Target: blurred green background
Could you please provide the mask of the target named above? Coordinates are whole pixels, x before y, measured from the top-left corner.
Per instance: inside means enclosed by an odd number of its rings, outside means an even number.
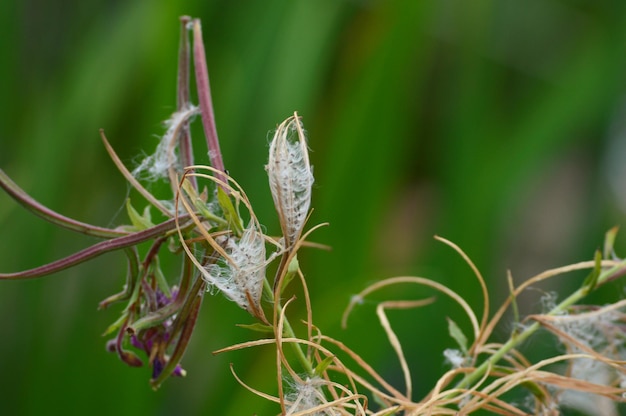
[[[491,286],[493,307],[506,297],[506,269],[511,268],[517,283],[544,269],[590,258],[609,227],[624,222],[626,137],[626,3],[620,0],[382,1],[369,0],[115,1],[0,1],[0,167],[35,198],[61,213],[91,223],[110,226],[128,222],[122,208],[128,189],[108,158],[97,134],[101,126],[128,167],[155,148],[164,121],[174,111],[179,15],[186,14],[202,19],[219,136],[227,168],[248,192],[261,222],[275,235],[278,229],[263,167],[267,157],[268,132],[297,109],[307,129],[316,178],[313,223],[328,221],[331,225],[315,233],[313,240],[333,246],[332,252],[306,251],[300,262],[310,284],[315,323],[328,334],[343,340],[402,388],[398,364],[376,321],[373,302],[358,308],[345,332],[339,328],[340,315],[351,296],[378,279],[399,275],[422,275],[446,284],[466,296],[480,310],[479,290],[469,270],[454,252],[431,238],[437,233],[459,244],[482,270]],[[213,356],[210,351],[256,336],[233,326],[250,318],[220,296],[207,297],[184,364],[189,377],[169,380],[158,393],[148,388],[149,370],[128,368],[105,350],[101,332],[118,317],[121,305],[97,312],[97,302],[122,288],[126,262],[122,253],[111,253],[79,267],[40,280],[0,283],[0,415],[74,414],[165,415],[177,414],[270,415],[279,410],[241,388],[228,371],[229,362],[253,386],[273,392],[272,351],[264,349]],[[0,194],[0,270],[7,272],[34,267],[71,253],[95,241],[57,229],[26,213],[4,194]],[[420,310],[389,313],[414,370],[415,399],[427,392],[446,367],[441,351],[454,345],[447,335],[446,315],[468,328],[460,313],[441,297],[437,303]],[[433,293],[405,286],[374,297],[378,299],[424,297]],[[580,284],[582,274],[558,280],[564,290]],[[536,309],[542,292],[536,292],[523,307]],[[616,282],[605,296],[623,296],[623,286]],[[195,135],[197,151],[204,143],[198,128]],[[624,237],[616,245],[624,254]],[[507,336],[506,324],[496,335]]]

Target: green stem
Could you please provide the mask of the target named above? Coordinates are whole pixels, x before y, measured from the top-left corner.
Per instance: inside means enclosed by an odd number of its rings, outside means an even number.
[[[307,373],[307,374],[312,375],[314,374],[314,370],[312,364],[304,352],[300,344],[296,343],[289,343],[297,358],[300,363]],[[281,306],[280,301],[276,301],[274,296],[274,292],[271,285],[267,279],[265,279],[263,288],[266,296],[269,298],[271,303],[277,302],[277,306],[280,311]],[[290,324],[288,319],[285,315],[283,323],[284,336],[291,338],[295,338],[296,336],[291,325]]]
[[[535,322],[523,331],[513,336],[495,353],[491,356],[472,372],[467,374],[459,383],[455,388],[462,389],[467,389],[483,377],[488,370],[494,366],[508,353],[526,340],[538,330],[541,326],[540,322]],[[561,314],[566,311],[571,306],[578,302],[589,294],[589,288],[585,285],[572,294],[546,314],[548,316],[553,316]],[[626,265],[626,260],[601,273],[597,281],[596,287],[612,279],[614,275],[622,271]]]

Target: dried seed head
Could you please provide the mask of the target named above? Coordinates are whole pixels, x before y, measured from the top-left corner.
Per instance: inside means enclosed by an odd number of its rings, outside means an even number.
[[[445,349],[443,354],[445,358],[446,362],[447,362],[454,368],[461,368],[467,364],[467,358],[463,354],[463,352],[457,349]]]
[[[279,125],[271,142],[267,169],[272,196],[278,213],[286,248],[292,247],[300,237],[310,206],[312,184],[314,180],[309,160],[305,134],[298,116],[295,112],[294,115]]]
[[[169,169],[173,168],[177,168],[178,160],[176,152],[178,145],[179,135],[182,130],[199,111],[197,107],[193,106],[188,106],[174,113],[165,123],[167,130],[161,139],[154,154],[145,158],[139,166],[133,170],[133,175],[137,176],[145,172],[150,180],[155,180],[163,177],[167,177]]]
[[[290,404],[286,414],[289,415],[297,413],[318,416],[339,414],[339,411],[336,412],[333,408],[327,408],[316,411],[312,410],[319,406],[328,403],[322,388],[327,383],[322,379],[317,376],[312,378],[307,378],[297,383],[294,379],[293,387],[293,392],[286,397],[286,401]],[[310,413],[306,411],[311,411]]]
[[[255,316],[259,316],[261,312],[260,306],[263,284],[265,278],[266,260],[265,240],[263,235],[258,229],[257,224],[252,223],[245,229],[240,239],[236,240],[231,238],[226,243],[226,251],[230,257],[221,264],[211,264],[204,271],[203,276],[208,283],[221,291],[230,299]]]

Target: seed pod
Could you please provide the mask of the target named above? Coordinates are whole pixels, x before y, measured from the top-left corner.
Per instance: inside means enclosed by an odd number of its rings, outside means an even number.
[[[312,184],[314,180],[309,160],[306,138],[298,115],[294,112],[294,116],[290,117],[278,126],[270,145],[269,160],[266,168],[268,173],[271,192],[279,218],[286,249],[292,248],[301,235],[308,213],[310,206]]]
[[[191,120],[199,111],[197,107],[189,105],[174,113],[165,123],[167,129],[166,133],[162,136],[154,154],[145,158],[139,166],[134,169],[133,175],[138,176],[143,173],[147,173],[147,178],[151,180],[156,180],[163,177],[167,177],[169,169],[176,169],[180,168],[176,151],[180,134],[188,125]]]
[[[261,318],[262,314],[260,303],[266,266],[265,252],[265,241],[263,235],[258,229],[258,224],[251,223],[244,231],[240,239],[228,239],[225,249],[230,259],[224,259],[224,263],[208,265],[203,274],[205,279],[210,285],[214,286],[235,302],[254,316]]]

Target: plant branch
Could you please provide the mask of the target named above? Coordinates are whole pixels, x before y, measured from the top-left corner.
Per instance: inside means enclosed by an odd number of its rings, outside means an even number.
[[[461,389],[465,389],[470,387],[482,377],[488,370],[494,366],[508,353],[526,340],[538,330],[541,326],[540,322],[535,322],[524,330],[517,334],[515,334],[492,355],[473,371],[465,376],[455,388]],[[552,316],[560,314],[566,311],[571,306],[577,303],[589,294],[588,288],[583,286],[564,300],[545,315]],[[597,283],[598,286],[614,278],[615,274],[623,273],[626,266],[626,261],[623,261],[607,270],[603,271],[598,278]]]
[[[190,45],[188,33],[188,25],[191,20],[190,16],[184,16],[180,17],[181,25],[178,65],[177,90],[177,111],[180,112],[191,106],[189,81],[190,77]],[[194,164],[194,159],[193,150],[188,120],[182,127],[178,139],[181,160],[183,168]],[[197,189],[197,182],[195,177],[191,177],[190,180],[193,187]]]
[[[40,277],[54,273],[84,262],[108,252],[127,248],[168,233],[176,228],[176,219],[170,219],[160,224],[142,231],[137,232],[101,242],[82,250],[62,259],[31,269],[19,272],[9,273],[0,273],[0,280],[28,279]],[[185,220],[189,218],[188,214],[178,217]]]
[[[1,168],[0,171],[0,187],[6,191],[13,199],[32,213],[45,220],[66,229],[84,234],[101,238],[112,238],[127,235],[127,231],[111,229],[97,226],[75,220],[58,213],[44,206],[30,196],[14,182],[10,178]]]
[[[223,174],[225,170],[217,134],[209,81],[205,50],[202,38],[201,24],[199,19],[193,19],[193,30],[194,42],[193,46],[194,64],[198,97],[200,106],[202,121],[207,142],[210,161],[213,167]]]

